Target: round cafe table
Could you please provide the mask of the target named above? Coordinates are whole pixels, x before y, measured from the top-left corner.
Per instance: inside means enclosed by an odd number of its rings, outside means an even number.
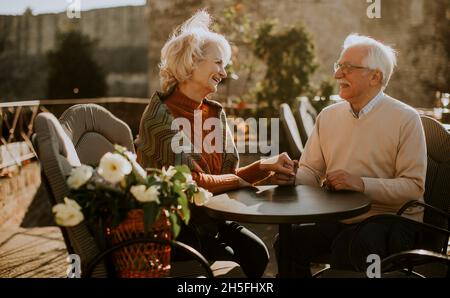
[[[217,195],[204,205],[207,213],[214,218],[241,222],[275,224],[279,224],[279,232],[280,256],[278,265],[279,277],[290,277],[290,243],[292,224],[307,223],[313,223],[323,221],[336,221],[350,218],[367,212],[370,208],[370,199],[361,193],[347,191],[331,192],[318,187],[300,185],[298,186],[263,186],[256,188],[245,188]]]

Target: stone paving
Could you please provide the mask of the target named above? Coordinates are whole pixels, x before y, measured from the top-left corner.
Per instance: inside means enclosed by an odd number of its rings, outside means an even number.
[[[50,213],[50,206],[45,189],[41,186],[39,162],[32,162],[25,165],[11,177],[0,178],[0,277],[64,277],[67,266],[66,259],[67,251],[59,228],[54,226]]]
[[[65,277],[68,263],[66,262],[67,252],[61,233],[58,227],[37,227],[35,228],[16,228],[0,229],[0,277],[6,278],[27,277],[34,277],[38,278],[47,277]],[[272,236],[276,230],[277,226],[257,225],[247,225],[252,231],[259,235],[267,245],[271,244]],[[271,259],[263,277],[275,277],[277,270],[276,263],[274,259],[273,251],[271,251]]]
[[[60,230],[56,227],[41,227],[39,228],[13,228],[0,230],[0,277],[14,278],[19,277],[34,277],[38,278],[49,277],[66,277],[67,261],[66,263],[67,252]]]

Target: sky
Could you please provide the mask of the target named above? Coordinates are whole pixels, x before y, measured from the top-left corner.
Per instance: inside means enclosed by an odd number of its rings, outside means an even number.
[[[81,11],[97,8],[112,7],[132,5],[142,5],[146,3],[146,0],[0,0],[0,15],[19,15],[23,13],[27,7],[31,8],[33,14],[52,13],[57,13],[66,11],[69,5],[73,4],[77,5],[79,3],[81,7]]]

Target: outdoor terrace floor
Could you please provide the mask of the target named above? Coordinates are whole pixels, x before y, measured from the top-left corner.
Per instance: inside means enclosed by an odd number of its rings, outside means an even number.
[[[66,260],[67,252],[62,235],[58,227],[37,227],[35,228],[12,228],[0,229],[0,277],[5,278],[51,278],[49,277],[61,278],[66,277],[66,272],[68,264]],[[277,226],[267,225],[252,225],[248,227],[261,237],[266,244],[271,246],[274,237],[277,230]],[[270,247],[271,258],[270,262],[265,271],[264,277],[274,277],[277,271],[277,267],[272,248]]]

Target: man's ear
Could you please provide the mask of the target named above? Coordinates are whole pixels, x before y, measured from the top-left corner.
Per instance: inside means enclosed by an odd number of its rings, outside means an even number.
[[[377,70],[375,70],[372,74],[370,80],[370,85],[375,86],[379,84],[382,85],[382,83],[383,75],[381,71]]]

